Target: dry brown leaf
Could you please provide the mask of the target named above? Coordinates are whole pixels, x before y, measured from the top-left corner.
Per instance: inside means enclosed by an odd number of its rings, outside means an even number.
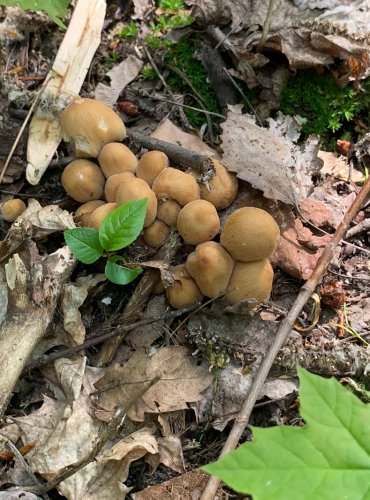
[[[141,348],[147,348],[157,339],[162,336],[166,328],[166,324],[162,321],[157,321],[151,324],[144,325],[135,329],[127,334],[124,340],[136,349]],[[141,319],[149,318],[160,314],[164,314],[168,306],[165,296],[163,294],[158,296],[153,297],[148,304]]]
[[[132,420],[143,421],[145,412],[158,413],[188,408],[188,403],[201,400],[201,392],[208,387],[212,380],[212,377],[205,366],[197,366],[196,362],[191,356],[187,348],[180,346],[172,346],[159,349],[154,355],[148,356],[143,350],[135,352],[123,367],[116,366],[107,369],[106,375],[95,386],[101,391],[97,402],[103,412],[97,412],[98,418],[108,419],[116,406],[121,404],[128,400],[134,392],[138,391],[141,384],[146,384],[157,376],[162,378],[147,391],[141,399],[129,410],[128,415]],[[104,390],[104,387],[117,381],[121,385],[109,390]]]
[[[185,473],[185,466],[183,454],[181,441],[179,437],[174,435],[170,435],[162,438],[157,438],[158,449],[158,453],[156,454],[147,455],[146,461],[151,467],[153,471],[158,467],[161,463],[173,470],[179,473]]]
[[[109,106],[113,106],[116,102],[123,89],[132,81],[137,77],[143,66],[143,62],[133,55],[129,55],[126,59],[106,73],[111,81],[109,86],[99,82],[95,91],[95,97]]]
[[[219,154],[203,142],[197,136],[185,132],[175,125],[169,120],[165,118],[151,135],[151,137],[181,146],[182,147],[191,151],[206,155],[213,158],[219,158]]]
[[[61,299],[62,310],[63,314],[63,324],[64,328],[71,336],[75,344],[78,345],[84,343],[86,330],[83,324],[79,310],[79,309],[86,299],[91,288],[95,287],[99,283],[107,279],[104,274],[97,274],[78,278],[75,283],[66,284],[64,287]]]
[[[64,394],[68,403],[71,404],[80,397],[82,386],[82,382],[86,367],[86,357],[80,357],[82,358],[73,360],[66,358],[57,359],[54,363],[56,373]]]
[[[317,159],[318,143],[306,143],[304,152],[294,144],[289,136],[296,137],[296,129],[285,124],[292,121],[288,118],[287,122],[280,114],[277,122],[270,120],[270,130],[257,126],[252,115],[242,114],[242,105],[230,106],[227,120],[222,125],[222,146],[224,151],[222,163],[231,171],[236,172],[239,178],[249,182],[253,187],[262,190],[265,197],[297,206],[300,200],[307,197],[313,188],[311,178],[312,173],[318,170],[319,165]],[[282,132],[286,134],[283,138]]]

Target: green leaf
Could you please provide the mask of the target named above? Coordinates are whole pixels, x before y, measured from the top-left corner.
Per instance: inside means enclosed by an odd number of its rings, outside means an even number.
[[[202,468],[207,472],[220,478],[236,491],[253,496],[253,500],[265,499],[278,500],[295,500],[342,499],[361,500],[370,499],[370,405],[365,404],[349,391],[344,388],[334,379],[325,379],[314,375],[302,369],[298,369],[300,380],[300,391],[301,413],[306,422],[304,428],[282,426],[265,429],[253,428],[254,441],[243,445],[220,460]]]
[[[99,236],[100,242],[103,248],[108,251],[115,251],[126,247],[136,240],[143,227],[147,206],[147,198],[141,199],[129,202],[119,207],[109,214],[107,216],[103,221],[99,229]]]
[[[108,259],[105,269],[105,274],[109,280],[116,284],[123,285],[127,284],[134,280],[142,271],[142,268],[139,266],[133,269],[126,268],[116,263],[117,261],[122,259],[118,256],[115,256]]]
[[[0,5],[7,6],[18,6],[24,10],[30,10],[34,12],[41,11],[45,11],[50,18],[58,25],[63,28],[67,28],[60,19],[66,15],[68,6],[71,0],[0,0]]]
[[[100,258],[104,252],[99,240],[99,233],[95,230],[91,228],[76,228],[64,231],[64,238],[66,243],[76,258],[84,264],[91,264]]]

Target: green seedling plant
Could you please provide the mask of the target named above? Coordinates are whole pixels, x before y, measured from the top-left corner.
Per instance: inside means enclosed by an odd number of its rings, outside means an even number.
[[[85,264],[92,264],[102,257],[106,257],[105,274],[110,281],[116,284],[125,285],[131,282],[142,272],[142,268],[139,266],[132,268],[125,266],[126,262],[125,258],[120,255],[116,255],[113,253],[128,246],[136,240],[143,228],[147,205],[147,197],[124,204],[108,214],[101,224],[98,231],[94,229],[85,227],[73,228],[64,232],[64,238],[73,255],[80,261]]]
[[[8,7],[13,7],[17,6],[24,10],[30,10],[34,12],[40,11],[44,11],[50,18],[50,19],[60,27],[65,29],[66,27],[62,21],[62,18],[66,16],[68,5],[70,4],[70,0],[0,0],[0,5]]]
[[[122,28],[119,34],[120,37],[123,38],[134,38],[137,36],[138,32],[138,28],[135,22],[131,20],[129,24]]]
[[[252,427],[253,441],[244,444],[218,461],[203,467],[204,471],[220,478],[233,489],[240,493],[252,495],[253,500],[296,500],[337,499],[370,500],[370,405],[363,402],[333,378],[325,379],[298,368],[300,383],[300,412],[306,424],[302,427],[281,426],[266,428]]]

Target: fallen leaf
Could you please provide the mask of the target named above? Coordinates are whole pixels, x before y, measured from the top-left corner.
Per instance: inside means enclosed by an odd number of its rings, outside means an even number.
[[[282,136],[281,132],[286,130],[283,125],[284,120],[280,114],[278,118],[279,123],[268,129],[257,126],[252,115],[242,114],[242,105],[230,106],[227,120],[222,125],[222,147],[224,152],[222,163],[231,171],[236,172],[239,178],[249,182],[253,187],[262,190],[265,197],[297,206],[300,200],[307,197],[313,189],[311,175],[318,171],[320,162],[317,158],[318,141],[313,148],[311,143],[307,142],[303,151],[288,138]]]
[[[148,348],[154,341],[162,336],[166,330],[167,327],[165,321],[155,321],[157,322],[141,326],[131,331],[126,336],[124,341],[136,349],[141,348]],[[142,319],[164,314],[168,307],[168,305],[165,297],[162,293],[161,295],[153,297],[148,304],[143,314]]]
[[[146,461],[151,467],[153,471],[161,464],[163,464],[173,470],[179,473],[185,473],[185,467],[181,441],[179,437],[174,435],[170,435],[162,438],[157,438],[158,450],[158,454],[151,454],[146,456]]]
[[[113,106],[116,102],[123,89],[132,81],[137,77],[143,66],[143,62],[133,55],[129,55],[125,60],[110,70],[107,74],[111,81],[109,86],[99,82],[95,91],[95,98],[103,102],[109,106]]]
[[[201,392],[208,387],[212,380],[212,376],[204,365],[197,366],[196,360],[192,358],[187,348],[180,346],[173,346],[160,349],[150,357],[142,350],[135,352],[125,365],[108,368],[105,376],[95,384],[100,391],[98,403],[102,411],[97,411],[98,418],[109,419],[116,406],[130,399],[131,395],[137,392],[141,384],[146,384],[157,376],[162,378],[144,394],[142,398],[135,403],[128,412],[128,416],[135,421],[142,421],[146,412],[151,413],[159,413],[188,408],[188,403],[198,401],[202,398]],[[104,386],[108,386],[114,382],[121,382],[118,386],[112,389],[104,390]]]
[[[154,0],[133,0],[134,12],[133,16],[132,14],[132,19],[137,19],[142,20],[144,19],[147,12],[155,8],[155,4]]]

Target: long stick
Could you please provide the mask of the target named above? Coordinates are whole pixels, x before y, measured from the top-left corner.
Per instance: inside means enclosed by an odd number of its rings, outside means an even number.
[[[369,178],[348,210],[333,236],[332,240],[327,246],[320,257],[310,278],[302,287],[299,294],[286,318],[282,321],[278,330],[274,341],[261,364],[247,397],[238,415],[235,420],[234,424],[221,452],[220,457],[235,449],[244,430],[248,423],[252,411],[256,401],[273,363],[279,351],[285,343],[293,327],[295,321],[306,303],[316,288],[327,268],[334,254],[334,250],[343,238],[350,224],[360,209],[363,203],[370,192],[370,180]],[[208,481],[200,500],[213,500],[221,480],[215,477],[211,477]]]

